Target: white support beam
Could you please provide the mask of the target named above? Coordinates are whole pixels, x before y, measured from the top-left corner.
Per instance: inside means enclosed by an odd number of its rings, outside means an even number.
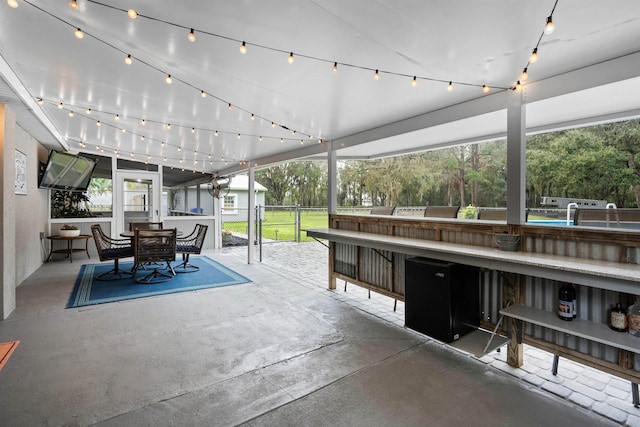
[[[328,157],[327,161],[328,165],[328,214],[333,214],[337,213],[337,159],[336,152],[333,148],[333,142],[328,142]]]
[[[247,233],[248,245],[247,264],[253,264],[255,257],[255,247],[254,243],[255,239],[255,222],[256,218],[255,211],[256,202],[255,191],[255,167],[253,162],[249,162],[250,166],[248,172],[248,207],[247,218],[248,222]]]
[[[516,91],[511,91],[508,95],[507,126],[507,224],[523,224],[525,221],[526,202],[525,197],[526,172],[525,163],[526,141],[525,132],[525,107],[522,101],[522,92]]]

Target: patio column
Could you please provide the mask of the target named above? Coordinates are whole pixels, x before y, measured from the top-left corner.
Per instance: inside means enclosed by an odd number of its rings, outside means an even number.
[[[248,213],[247,218],[248,222],[247,226],[248,251],[247,260],[248,264],[252,264],[255,257],[255,247],[254,243],[255,239],[255,222],[256,218],[255,213],[255,167],[252,161],[250,164],[248,171]]]
[[[328,213],[333,214],[337,213],[337,154],[333,147],[333,141],[329,141],[327,145],[328,145]]]
[[[525,164],[526,140],[525,132],[526,128],[525,113],[525,106],[523,103],[523,91],[507,90],[507,97],[507,205],[507,223],[511,225],[517,225],[525,223],[525,213],[526,209],[525,194],[526,175]]]
[[[15,114],[5,104],[0,104],[0,196],[1,200],[0,209],[1,224],[0,229],[0,263],[2,274],[0,281],[0,320],[6,319],[16,306],[16,237],[15,182]]]

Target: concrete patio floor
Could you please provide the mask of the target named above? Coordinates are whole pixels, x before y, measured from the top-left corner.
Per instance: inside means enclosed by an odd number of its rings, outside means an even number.
[[[246,247],[209,251],[207,255],[251,279],[253,283],[70,309],[64,308],[81,264],[97,260],[75,259],[72,265],[65,260],[46,263],[17,289],[17,308],[7,320],[0,322],[0,342],[18,340],[22,341],[0,373],[0,422],[5,426],[55,425],[60,426],[139,426],[160,425],[189,426],[276,425],[449,426],[455,424],[481,426],[600,425],[637,424],[631,403],[623,421],[574,402],[500,368],[498,358],[487,356],[481,360],[401,327],[402,303],[394,314],[392,305],[373,296],[370,301],[356,286],[329,292],[326,288],[326,257],[310,264],[306,250],[322,255],[322,246],[315,242],[266,247],[264,262],[247,265],[244,259]]]

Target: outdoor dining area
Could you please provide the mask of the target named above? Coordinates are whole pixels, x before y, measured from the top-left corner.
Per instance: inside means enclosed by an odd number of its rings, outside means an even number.
[[[162,283],[174,279],[177,273],[187,273],[199,271],[199,267],[190,263],[189,258],[192,254],[196,255],[201,253],[208,227],[207,225],[197,224],[191,233],[184,237],[176,228],[164,229],[162,222],[144,222],[140,223],[131,223],[128,231],[121,233],[121,238],[114,238],[106,235],[99,223],[90,226],[100,261],[113,261],[113,268],[96,276],[97,280],[109,281],[134,278],[137,283],[150,284]],[[120,260],[131,257],[135,260],[130,270],[121,269]],[[176,261],[176,254],[180,254],[182,258],[180,263],[174,267],[171,262]],[[147,273],[141,276],[140,272]]]

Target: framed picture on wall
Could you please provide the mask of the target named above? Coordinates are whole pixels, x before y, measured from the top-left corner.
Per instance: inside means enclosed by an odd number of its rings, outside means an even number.
[[[27,167],[27,156],[23,153],[15,149],[15,194],[22,195],[26,195],[27,193],[26,171]]]

